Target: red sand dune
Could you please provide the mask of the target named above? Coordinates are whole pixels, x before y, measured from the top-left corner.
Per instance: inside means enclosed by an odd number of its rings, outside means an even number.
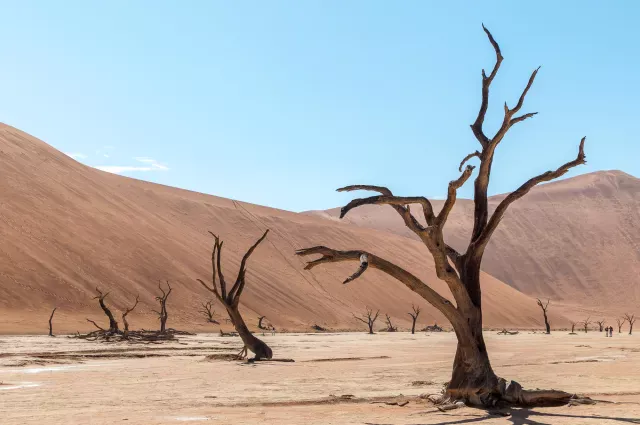
[[[106,321],[93,299],[95,286],[111,292],[106,302],[119,312],[140,293],[142,306],[128,317],[132,328],[157,326],[154,298],[159,280],[169,280],[175,289],[168,302],[169,326],[184,329],[218,331],[206,323],[198,310],[200,303],[211,298],[193,279],[209,279],[211,239],[206,230],[218,232],[225,242],[223,267],[228,277],[234,277],[242,254],[267,227],[272,230],[266,242],[252,255],[241,309],[250,325],[257,323],[257,314],[264,315],[279,329],[308,330],[313,323],[334,329],[353,329],[361,327],[350,315],[367,305],[391,315],[402,328],[408,326],[411,303],[423,306],[419,327],[444,319],[411,291],[377,271],[368,271],[362,278],[346,286],[340,281],[354,270],[354,265],[334,265],[303,271],[304,262],[292,254],[297,248],[323,243],[339,249],[368,249],[411,270],[444,295],[447,289],[435,276],[428,251],[419,243],[407,236],[396,220],[383,209],[354,211],[346,223],[326,219],[327,213],[298,214],[159,185],[102,172],[80,164],[41,141],[7,125],[0,126],[0,283],[0,333],[44,333],[50,310],[57,305],[55,327],[60,333],[91,329],[84,318]],[[598,288],[608,287],[608,296],[637,297],[632,278],[638,276],[638,180],[620,173],[601,173],[545,186],[521,201],[508,216],[492,244],[486,270],[520,290],[574,300],[585,288],[597,295]],[[541,327],[541,316],[535,300],[488,274],[483,274],[484,320],[487,327]],[[449,223],[454,246],[461,242],[469,203],[462,201]],[[553,310],[551,316],[554,326],[567,326],[568,320]],[[224,309],[217,305],[220,319]]]

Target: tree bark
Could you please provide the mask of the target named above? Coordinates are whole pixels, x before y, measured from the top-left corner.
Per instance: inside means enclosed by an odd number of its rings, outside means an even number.
[[[104,294],[97,288],[98,296],[94,297],[99,300],[99,304],[101,308],[105,314],[108,318],[109,322],[109,333],[114,334],[119,333],[119,326],[112,313],[103,300],[108,296],[109,293]]]

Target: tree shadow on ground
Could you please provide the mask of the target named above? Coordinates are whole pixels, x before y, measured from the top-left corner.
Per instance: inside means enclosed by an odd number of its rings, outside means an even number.
[[[640,424],[640,418],[627,418],[595,415],[589,416],[541,412],[530,409],[523,408],[519,409],[509,409],[510,416],[503,418],[509,423],[516,425],[555,425],[555,418],[567,418],[580,419],[585,420],[581,423],[590,423],[597,424],[604,420],[615,421],[624,424]],[[467,424],[480,423],[490,419],[497,419],[501,416],[493,414],[487,414],[486,416],[455,420],[451,421],[434,423],[433,425],[462,425]],[[392,424],[384,424],[368,423],[365,425],[394,425]],[[538,420],[532,419],[532,416],[537,417]],[[428,425],[426,424],[411,424],[414,425]]]

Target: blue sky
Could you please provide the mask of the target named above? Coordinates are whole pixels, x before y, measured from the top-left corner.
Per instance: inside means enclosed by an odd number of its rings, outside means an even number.
[[[337,207],[353,195],[335,193],[336,187],[358,183],[386,185],[399,195],[445,196],[447,182],[458,175],[457,167],[463,156],[479,147],[469,128],[480,105],[480,69],[491,69],[495,56],[480,26],[483,21],[500,43],[505,60],[494,84],[486,127],[488,132],[498,127],[505,99],[513,107],[533,68],[542,67],[522,112],[539,111],[539,115],[513,129],[500,146],[492,173],[491,193],[509,192],[528,178],[575,158],[580,137],[587,135],[587,164],[569,175],[614,168],[640,177],[640,145],[637,136],[640,90],[640,31],[637,25],[640,3],[588,1],[489,2],[277,1],[272,2],[174,1],[24,1],[2,2],[3,23],[0,27],[0,120],[40,138],[65,153],[80,154],[79,161],[128,176],[245,201],[296,211]],[[469,198],[473,187],[469,181],[459,194]]]

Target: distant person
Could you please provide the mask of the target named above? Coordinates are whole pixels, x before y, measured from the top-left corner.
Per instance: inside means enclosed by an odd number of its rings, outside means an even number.
[[[611,325],[609,328],[609,336],[612,337],[613,335],[613,328]]]

